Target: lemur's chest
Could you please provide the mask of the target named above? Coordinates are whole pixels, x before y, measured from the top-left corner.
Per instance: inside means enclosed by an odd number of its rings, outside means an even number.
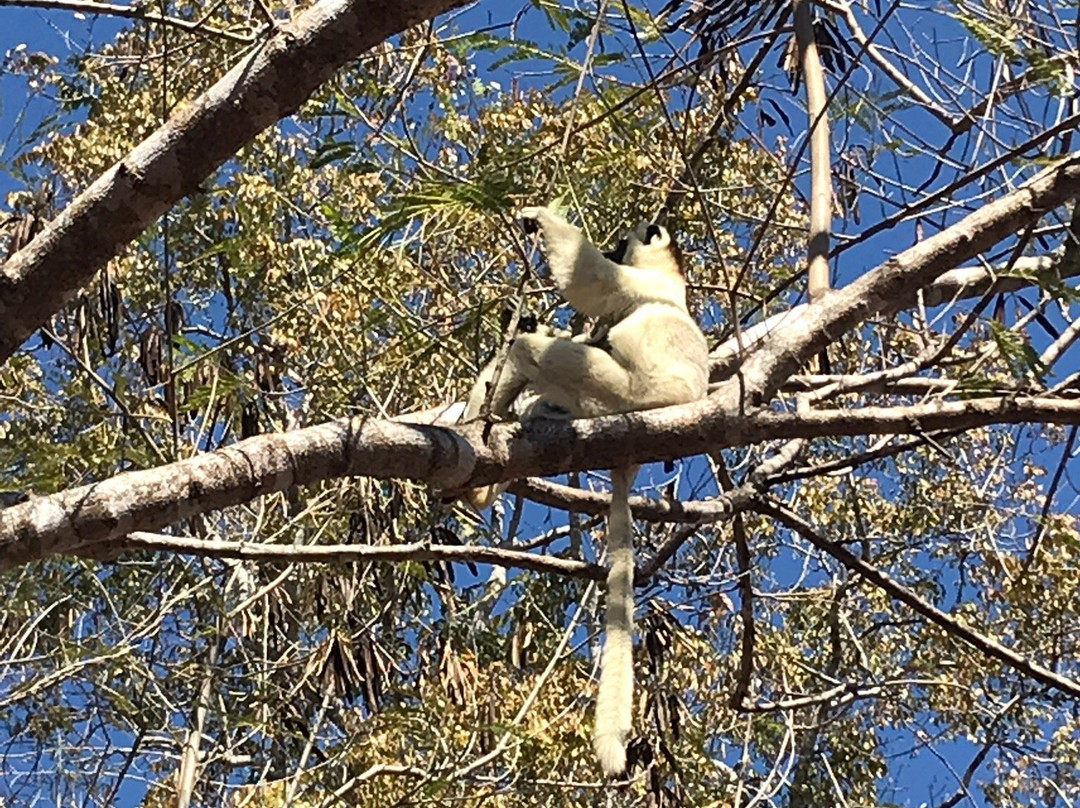
[[[632,311],[597,334],[598,340],[596,344],[608,351],[625,367],[664,365],[678,360],[679,343],[684,339],[688,328],[697,331],[697,327],[683,308],[670,302],[649,302],[637,305]],[[602,330],[606,322],[602,321],[598,324]]]

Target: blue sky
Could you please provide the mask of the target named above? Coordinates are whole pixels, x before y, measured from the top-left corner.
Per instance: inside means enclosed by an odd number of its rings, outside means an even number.
[[[82,52],[86,43],[105,38],[120,28],[116,20],[78,19],[70,12],[5,7],[0,10],[0,58],[4,58],[17,47],[24,46],[32,51],[41,50],[62,58],[67,54]],[[0,200],[9,191],[18,186],[8,172],[9,163],[20,144],[31,137],[42,116],[50,108],[46,102],[28,103],[28,89],[25,77],[11,74],[0,71]]]

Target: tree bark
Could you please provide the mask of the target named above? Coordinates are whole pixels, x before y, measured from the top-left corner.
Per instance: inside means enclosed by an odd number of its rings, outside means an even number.
[[[201,183],[248,142],[274,122],[296,111],[312,92],[342,66],[390,36],[445,11],[465,4],[468,0],[406,0],[390,3],[379,0],[324,0],[279,29],[204,93],[182,107],[162,126],[106,172],[70,204],[42,233],[0,267],[0,362],[5,361],[52,314],[60,309],[102,266],[180,199],[197,191]]]
[[[912,434],[1006,423],[1080,424],[1080,401],[1044,397],[990,398],[904,406],[803,412],[745,411],[736,397],[723,395],[683,406],[576,421],[559,420],[492,426],[484,443],[485,424],[477,423],[455,429],[379,420],[342,419],[299,430],[253,437],[228,447],[152,469],[124,473],[98,483],[77,487],[0,510],[0,570],[55,554],[108,552],[108,542],[138,531],[153,531],[193,516],[321,480],[348,475],[419,480],[444,490],[583,469],[671,459],[697,453],[777,439],[848,435]]]

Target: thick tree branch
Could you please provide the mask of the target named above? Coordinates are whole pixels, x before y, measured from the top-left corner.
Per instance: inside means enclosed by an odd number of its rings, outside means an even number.
[[[1056,165],[1041,172],[1017,190],[987,204],[947,229],[921,241],[870,271],[846,287],[830,292],[821,301],[809,304],[790,320],[799,326],[779,329],[743,364],[739,379],[728,383],[728,387],[737,387],[752,400],[767,401],[782,383],[820,350],[871,316],[894,312],[913,302],[919,291],[947,271],[971,259],[1080,193],[1080,152],[1073,152]]]
[[[1043,256],[1022,256],[1014,263],[1010,273],[998,272],[995,267],[973,266],[960,267],[944,272],[923,290],[923,304],[929,306],[938,306],[952,301],[981,297],[988,293],[993,294],[1015,291],[1037,285],[1039,277],[1062,280],[1080,275],[1080,262],[1070,261],[1066,250],[1058,248]],[[713,379],[721,379],[731,375],[739,364],[741,339],[742,350],[747,351],[767,339],[774,333],[802,322],[808,304],[800,304],[743,329],[739,338],[732,337],[719,345],[711,353],[711,374]]]
[[[1080,699],[1080,682],[1058,674],[1028,659],[968,627],[895,581],[885,573],[847,550],[841,545],[823,537],[797,515],[781,505],[761,502],[754,508],[764,515],[774,518],[821,550],[887,593],[890,597],[905,604],[922,617],[939,626],[951,636],[1046,686]]]
[[[1048,398],[991,398],[900,407],[792,413],[741,409],[739,397],[718,396],[688,405],[580,421],[550,421],[492,426],[485,446],[483,423],[451,428],[379,420],[343,419],[287,433],[261,435],[222,449],[149,470],[130,472],[0,510],[0,569],[61,553],[97,553],[95,546],[138,530],[152,531],[202,513],[250,501],[255,497],[343,475],[414,479],[446,491],[529,476],[668,459],[768,440],[842,435],[919,434],[944,429],[961,429],[1000,423],[1035,423],[1080,424],[1080,401]]]
[[[97,270],[181,198],[197,191],[201,182],[266,127],[297,110],[310,94],[340,67],[388,37],[412,25],[468,2],[464,0],[403,0],[392,4],[376,0],[323,0],[270,37],[203,94],[181,108],[167,122],[85,190],[29,244],[0,267],[0,361],[6,360],[51,314],[60,309]]]

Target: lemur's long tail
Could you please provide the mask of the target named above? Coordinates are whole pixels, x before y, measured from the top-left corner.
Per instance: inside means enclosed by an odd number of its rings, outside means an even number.
[[[610,565],[607,581],[607,596],[605,620],[605,639],[602,652],[593,741],[594,750],[603,771],[608,777],[622,774],[626,768],[626,742],[632,727],[633,679],[632,647],[634,602],[633,597],[634,558],[631,514],[628,501],[631,486],[638,470],[637,466],[611,470],[612,492],[607,534],[607,547]]]

